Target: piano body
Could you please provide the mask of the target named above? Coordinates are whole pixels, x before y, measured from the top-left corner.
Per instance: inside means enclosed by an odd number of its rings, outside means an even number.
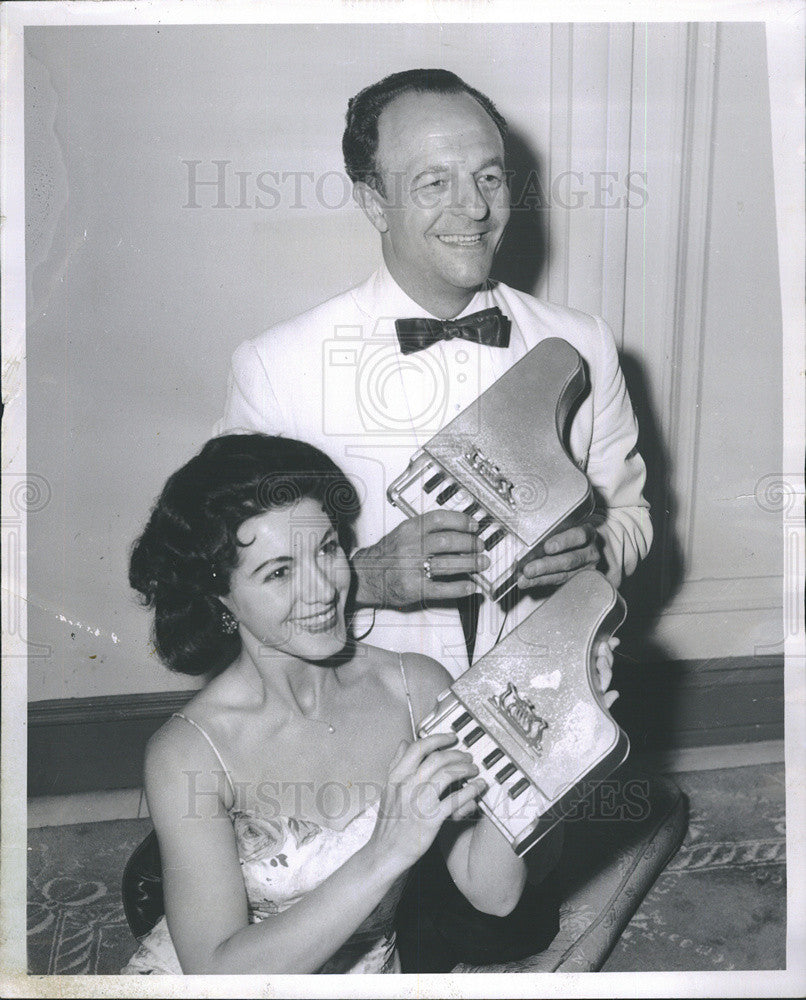
[[[580,570],[441,695],[434,711],[419,725],[419,736],[440,732],[456,732],[460,747],[470,752],[489,786],[478,804],[520,855],[524,854],[626,758],[630,741],[605,708],[595,675],[595,651],[600,641],[610,636],[625,618],[624,603],[610,583],[595,570]]]
[[[466,512],[480,524],[480,535],[492,565],[472,576],[491,599],[498,600],[515,585],[521,565],[542,553],[542,544],[552,535],[586,519],[593,508],[593,495],[587,478],[568,455],[561,440],[569,410],[586,385],[582,361],[574,348],[561,338],[547,338],[530,351],[479,397],[431,439],[412,458],[407,469],[388,488],[388,500],[411,517],[442,508]]]

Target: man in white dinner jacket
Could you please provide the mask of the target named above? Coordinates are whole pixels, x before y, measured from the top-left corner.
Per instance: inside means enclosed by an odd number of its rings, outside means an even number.
[[[457,676],[468,667],[468,621],[463,631],[456,605],[477,589],[464,574],[488,564],[472,520],[462,512],[438,511],[409,521],[385,500],[388,485],[406,467],[412,453],[545,337],[562,337],[574,346],[586,364],[589,389],[571,422],[568,447],[594,487],[597,503],[590,522],[554,537],[545,556],[525,565],[518,582],[523,597],[506,617],[495,603],[476,597],[477,632],[470,641],[477,658],[536,606],[533,594],[560,583],[583,566],[598,566],[617,587],[647,553],[653,533],[644,497],[645,466],[636,449],[637,429],[611,331],[601,319],[539,300],[489,278],[493,258],[509,218],[509,196],[505,170],[506,124],[490,100],[446,70],[413,70],[392,75],[360,92],[349,104],[342,148],[356,199],[381,238],[382,264],[364,283],[239,345],[233,356],[225,413],[217,430],[255,430],[296,437],[319,446],[355,480],[362,502],[353,561],[358,580],[357,601],[362,607],[353,630],[379,647],[430,654]],[[424,318],[448,320],[444,339],[408,342],[396,333],[396,320]],[[512,412],[512,434],[530,434],[530,405],[527,397]],[[493,321],[485,310],[500,310]]]

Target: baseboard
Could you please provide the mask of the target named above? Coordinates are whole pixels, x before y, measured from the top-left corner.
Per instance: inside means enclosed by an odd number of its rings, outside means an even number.
[[[774,744],[783,739],[784,695],[783,657],[749,657],[636,664],[622,657],[617,662],[613,685],[621,692],[613,714],[630,735],[634,754],[644,757],[696,750],[689,755],[693,763],[703,747],[725,748],[724,760],[737,757],[736,747],[757,743]],[[28,795],[34,797],[140,787],[143,753],[148,738],[193,695],[193,691],[182,691],[32,702],[29,706]]]
[[[760,742],[689,747],[633,754],[630,759],[638,767],[649,772],[661,774],[678,774],[684,772],[719,770],[733,768],[785,763],[785,745],[783,740]]]
[[[618,657],[614,672],[613,687],[621,692],[613,711],[614,716],[630,736],[633,752],[648,753],[689,748],[780,741],[784,739],[784,656],[755,656],[655,662],[639,661]]]
[[[142,781],[143,755],[147,741],[172,713],[181,709],[194,693],[192,690],[30,702],[28,716],[28,797],[37,797],[140,787]]]

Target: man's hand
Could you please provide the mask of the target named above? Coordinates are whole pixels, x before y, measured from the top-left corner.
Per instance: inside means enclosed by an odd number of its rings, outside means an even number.
[[[354,553],[352,561],[358,580],[356,603],[363,607],[398,608],[467,596],[479,589],[473,581],[459,578],[471,572],[486,569],[490,558],[483,554],[483,544],[478,537],[478,524],[467,515],[454,511],[434,511],[405,521],[374,545]]]
[[[600,558],[595,527],[590,523],[584,523],[559,533],[548,540],[544,547],[545,555],[524,565],[519,575],[517,584],[520,589],[528,589],[538,586],[555,586],[564,583],[580,569],[597,566]]]

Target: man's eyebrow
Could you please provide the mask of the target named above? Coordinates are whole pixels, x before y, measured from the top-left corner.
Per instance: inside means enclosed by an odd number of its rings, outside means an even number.
[[[417,183],[423,176],[430,175],[441,175],[451,173],[452,166],[444,163],[430,165],[425,167],[414,176],[412,183]],[[473,173],[477,173],[493,166],[498,166],[503,172],[504,168],[504,162],[502,156],[496,155],[484,161]]]
[[[496,166],[503,170],[504,168],[504,162],[502,157],[496,155],[487,160],[475,171],[476,173],[492,166]]]
[[[413,179],[413,183],[416,182],[424,176],[430,174],[446,174],[451,172],[451,167],[443,163],[441,164],[435,164],[427,166],[418,172]]]

